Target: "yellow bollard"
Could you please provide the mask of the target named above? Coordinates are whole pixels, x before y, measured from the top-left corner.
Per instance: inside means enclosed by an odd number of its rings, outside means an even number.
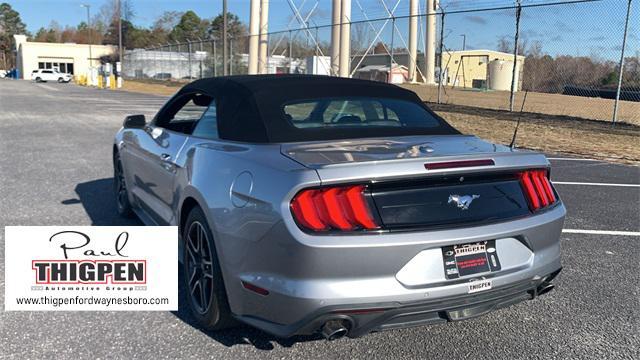
[[[115,75],[110,75],[109,78],[110,89],[114,90],[115,88],[116,90],[116,82]]]
[[[98,75],[98,88],[103,88],[103,77],[102,75]]]

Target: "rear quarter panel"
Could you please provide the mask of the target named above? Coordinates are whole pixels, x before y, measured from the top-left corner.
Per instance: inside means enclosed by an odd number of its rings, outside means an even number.
[[[176,183],[176,193],[180,199],[176,212],[179,220],[184,214],[180,213],[183,204],[187,198],[194,198],[205,212],[212,231],[232,309],[240,282],[238,275],[245,269],[247,258],[256,255],[252,248],[278,223],[282,221],[282,203],[291,192],[304,187],[318,185],[319,181],[316,171],[304,167],[292,160],[281,155],[279,145],[249,145],[190,138],[176,160],[180,168]]]

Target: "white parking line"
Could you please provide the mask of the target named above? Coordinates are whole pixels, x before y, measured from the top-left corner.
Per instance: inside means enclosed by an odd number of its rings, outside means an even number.
[[[557,181],[553,181],[551,182],[555,185],[573,185],[594,186],[600,186],[621,187],[640,187],[640,184],[631,184],[609,183],[596,183],[574,182],[567,182]]]
[[[42,84],[38,84],[39,87],[47,89],[51,91],[60,91],[60,89],[49,85]]]
[[[624,231],[616,231],[594,230],[590,230],[570,229],[563,229],[562,232],[565,233],[589,234],[606,235],[632,236],[640,236],[640,232]]]

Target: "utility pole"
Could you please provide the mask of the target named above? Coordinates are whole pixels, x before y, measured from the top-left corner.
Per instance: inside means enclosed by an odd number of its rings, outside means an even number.
[[[248,74],[253,75],[258,73],[258,67],[260,32],[260,0],[251,0],[250,7],[249,43],[249,57]]]
[[[465,51],[466,47],[466,34],[461,34],[463,35],[459,35],[463,38],[462,47],[462,51]]]
[[[121,65],[119,66],[122,66],[123,62],[123,54],[122,33],[122,8],[121,1],[123,0],[118,0],[118,18],[119,38],[119,61]]]
[[[339,61],[340,47],[341,15],[341,0],[332,0],[332,18],[331,41],[331,75],[335,76],[339,76]]]
[[[425,54],[426,58],[425,65],[425,80],[428,85],[435,85],[435,64],[436,54],[435,50],[436,46],[436,38],[435,34],[437,25],[436,12],[439,2],[439,0],[427,0],[426,13],[426,33],[425,37],[426,41],[425,48]]]
[[[350,37],[351,19],[351,0],[341,0],[340,44],[339,63],[339,77],[350,77],[350,62],[351,58],[350,45],[351,35]]]
[[[90,5],[88,4],[81,4],[81,8],[82,7],[86,8],[87,12],[87,25],[89,48],[89,68],[93,67],[92,66],[92,51],[91,47],[92,41],[92,36],[90,18]]]
[[[418,35],[418,0],[410,0],[410,7],[409,30],[409,54],[408,73],[409,81],[412,83],[416,82],[417,55]],[[395,32],[395,29],[391,30]]]
[[[223,45],[223,75],[226,76],[228,75],[228,51],[227,26],[228,28],[227,19],[227,0],[223,0],[223,33],[222,37]]]
[[[269,0],[261,0],[260,3],[259,32],[260,32],[259,38],[258,65],[258,74],[267,74],[269,70],[268,69],[268,24],[269,4]]]

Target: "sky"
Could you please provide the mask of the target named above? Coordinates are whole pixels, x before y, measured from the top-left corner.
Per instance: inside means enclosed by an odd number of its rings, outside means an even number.
[[[602,0],[597,2],[524,8],[521,19],[521,36],[529,44],[538,40],[542,45],[543,51],[552,55],[577,55],[596,56],[606,60],[616,61],[621,47],[627,0]],[[504,36],[513,39],[515,28],[513,9],[464,13],[452,13],[445,16],[444,47],[455,51],[461,48],[464,34],[467,49],[495,49],[498,39]],[[86,9],[81,7],[81,3],[90,4],[92,15],[97,13],[106,0],[8,0],[9,4],[20,13],[29,30],[34,33],[41,27],[47,27],[53,19],[61,25],[75,25],[86,20]],[[150,26],[164,11],[179,11],[194,10],[201,18],[211,18],[222,12],[222,0],[128,0],[131,4],[135,15],[133,22],[139,26]],[[295,21],[290,3],[299,6],[304,3],[300,10],[303,16],[315,7],[310,23],[320,25],[330,24],[331,0],[270,0],[269,30],[274,31],[301,28],[300,24]],[[387,17],[388,13],[384,5],[391,9],[397,4],[394,14],[401,17],[408,15],[409,0],[352,0],[352,20],[377,19]],[[514,0],[440,0],[445,12],[499,7],[512,5]],[[626,49],[628,55],[640,56],[640,4],[635,2],[631,14],[628,42]],[[250,0],[228,0],[228,10],[238,15],[243,22],[248,23]],[[402,47],[407,40],[408,24],[407,19],[398,19],[396,23],[397,29],[394,34],[395,45]],[[359,26],[365,40],[373,40],[375,35],[385,22],[381,20]],[[380,36],[383,41],[390,42],[392,24],[388,21]],[[561,0],[523,0],[524,5],[533,5],[557,2]],[[329,28],[319,31],[319,37],[329,39]],[[424,43],[424,17],[420,26],[421,33],[420,44]],[[420,13],[424,12],[424,0],[420,0]]]

